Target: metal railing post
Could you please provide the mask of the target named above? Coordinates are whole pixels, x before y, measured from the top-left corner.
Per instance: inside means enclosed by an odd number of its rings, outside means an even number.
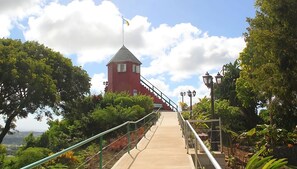
[[[99,157],[99,168],[102,169],[103,163],[103,151],[102,153],[103,149],[103,136],[101,136],[99,140],[99,146],[100,146],[99,150],[100,148],[99,152],[100,150]]]
[[[131,146],[131,142],[130,138],[131,140],[130,135],[130,123],[127,124],[127,128],[128,142],[128,153],[130,153]]]
[[[198,163],[197,165],[198,159],[198,152],[197,154],[198,150],[198,144],[197,146],[198,142],[197,144],[197,139],[195,139],[195,168],[197,169],[198,167]]]
[[[138,133],[137,124],[136,122],[134,128],[135,126],[135,128],[136,141],[135,146],[137,150],[138,138]]]
[[[204,150],[205,153],[210,161],[214,167],[216,169],[221,169],[221,167],[211,153],[205,145],[199,136],[189,122],[190,121],[186,121],[188,129],[189,129],[189,132],[191,132],[191,135],[192,133],[196,141],[198,141],[199,145],[200,145],[202,150]]]
[[[221,122],[221,118],[219,118],[219,122],[220,132],[220,144],[221,154],[223,151],[223,146],[222,139],[222,135]]]
[[[186,131],[185,129],[186,133],[185,136],[186,134],[186,142],[187,152],[189,155],[189,138],[188,125],[186,125]]]

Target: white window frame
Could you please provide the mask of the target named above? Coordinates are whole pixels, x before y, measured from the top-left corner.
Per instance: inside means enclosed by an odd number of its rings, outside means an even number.
[[[140,66],[138,65],[133,64],[132,71],[132,72],[136,73],[140,73]]]
[[[138,65],[136,65],[136,73],[140,73],[140,66]]]
[[[117,72],[126,72],[127,68],[126,70],[126,64],[122,63],[118,63],[120,64],[117,64]]]

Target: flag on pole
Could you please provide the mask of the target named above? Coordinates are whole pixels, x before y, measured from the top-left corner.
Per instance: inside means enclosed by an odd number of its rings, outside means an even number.
[[[123,22],[124,25],[125,23],[128,27],[130,25],[128,21],[129,20],[127,20],[123,17],[122,16]]]
[[[123,20],[122,29],[122,41],[124,46],[124,38],[125,40],[124,35],[124,25],[126,24],[128,27],[130,25],[128,21],[129,20],[126,20],[122,15],[122,22]]]

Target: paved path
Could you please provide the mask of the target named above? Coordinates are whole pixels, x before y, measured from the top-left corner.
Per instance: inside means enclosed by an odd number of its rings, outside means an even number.
[[[152,127],[150,131],[147,132],[146,137],[141,140],[138,145],[137,149],[133,149],[130,154],[126,153],[113,167],[112,169],[194,169],[194,166],[190,156],[186,152],[184,139],[182,138],[182,134],[179,126],[176,112],[162,112],[160,119],[155,126]]]

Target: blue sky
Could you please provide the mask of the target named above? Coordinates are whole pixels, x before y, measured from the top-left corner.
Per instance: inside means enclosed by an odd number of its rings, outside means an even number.
[[[107,80],[107,72],[106,65],[111,58],[122,46],[122,15],[130,22],[129,26],[125,25],[125,45],[142,63],[141,74],[176,102],[181,100],[180,91],[197,90],[197,95],[193,101],[198,103],[198,98],[209,96],[209,91],[202,82],[202,76],[207,70],[213,75],[220,71],[223,65],[234,61],[245,46],[243,34],[248,26],[245,18],[254,16],[255,12],[253,0],[240,1],[236,0],[146,0],[111,0],[107,1],[91,0],[57,0],[53,1],[43,0],[12,0],[8,1],[0,1],[0,37],[5,37],[24,40],[34,40],[62,53],[66,57],[70,58],[75,65],[82,65],[92,79],[92,85],[91,92],[96,93],[101,93],[104,87],[102,82]],[[31,115],[28,119],[18,120],[18,130],[44,130],[48,127],[44,122],[36,122]],[[190,102],[187,96],[184,101]]]

